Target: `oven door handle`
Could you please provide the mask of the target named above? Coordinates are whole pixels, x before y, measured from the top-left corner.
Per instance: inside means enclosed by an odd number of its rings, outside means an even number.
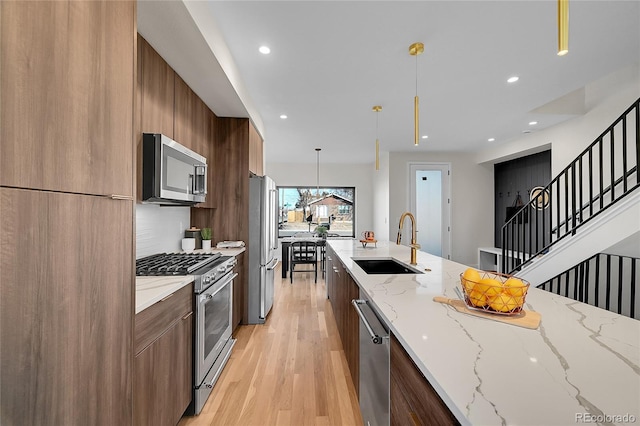
[[[227,278],[226,277],[220,286],[216,285],[217,288],[216,291],[209,293],[204,294],[204,298],[208,300],[212,299],[217,293],[221,290],[230,282],[238,276],[238,273],[232,273],[234,274],[230,274]]]

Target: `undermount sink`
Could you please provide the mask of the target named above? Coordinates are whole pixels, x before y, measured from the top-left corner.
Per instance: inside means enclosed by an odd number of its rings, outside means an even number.
[[[353,261],[357,264],[368,274],[422,274],[422,272],[396,260],[391,258],[358,259],[354,257]]]

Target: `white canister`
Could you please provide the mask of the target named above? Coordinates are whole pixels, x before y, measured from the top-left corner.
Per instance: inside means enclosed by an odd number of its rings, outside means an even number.
[[[182,250],[186,252],[190,252],[194,250],[195,248],[196,239],[194,238],[183,238],[181,241]]]
[[[202,249],[205,250],[210,250],[211,248],[211,240],[202,240]]]

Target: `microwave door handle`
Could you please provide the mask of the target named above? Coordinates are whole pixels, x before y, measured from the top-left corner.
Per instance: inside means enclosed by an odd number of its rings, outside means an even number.
[[[203,195],[207,195],[207,178],[208,166],[207,164],[203,164],[205,165],[200,166],[204,168],[203,175],[203,184],[202,193]]]
[[[200,194],[207,195],[207,182],[206,178],[207,174],[207,164],[202,165],[198,164],[194,164],[194,173],[197,178],[193,180],[192,189],[194,194]],[[199,181],[198,176],[203,176],[202,181],[203,183],[202,188],[199,184]],[[199,168],[203,168],[203,173],[199,173]]]
[[[189,174],[188,177],[187,194],[191,194],[195,192],[193,192],[194,184],[194,176],[193,174]]]

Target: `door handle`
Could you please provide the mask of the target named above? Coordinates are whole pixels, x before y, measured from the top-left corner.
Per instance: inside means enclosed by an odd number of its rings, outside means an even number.
[[[266,269],[269,270],[274,270],[278,264],[279,262],[279,261],[276,257],[276,259],[270,263],[273,263],[273,265],[268,265]]]

